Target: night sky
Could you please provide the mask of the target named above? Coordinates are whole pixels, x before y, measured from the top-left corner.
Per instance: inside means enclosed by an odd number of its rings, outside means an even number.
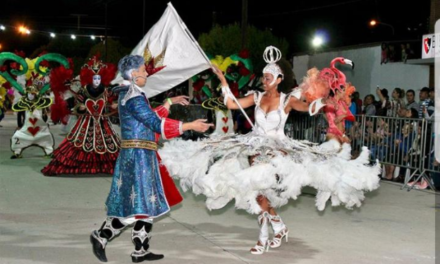
[[[284,38],[290,43],[289,53],[307,52],[310,48],[310,41],[315,32],[324,32],[328,38],[327,47],[331,48],[375,42],[398,40],[421,40],[422,35],[429,33],[430,0],[410,1],[414,4],[407,4],[396,0],[352,0],[324,1],[320,0],[310,1],[279,1],[273,0],[263,2],[248,0],[248,23],[260,29],[270,29],[275,36]],[[161,17],[169,1],[155,0],[145,0],[145,15],[143,11],[143,0],[87,0],[31,1],[1,0],[0,24],[12,26],[24,24],[32,30],[44,31],[40,33],[34,32],[29,36],[22,36],[8,28],[5,32],[0,32],[1,51],[12,51],[16,49],[32,52],[35,48],[48,43],[50,39],[45,32],[52,32],[70,34],[84,34],[105,35],[106,20],[106,2],[108,35],[117,38],[127,47],[134,47],[153,24]],[[203,1],[190,1],[176,0],[171,2],[196,39],[202,33],[207,33],[214,23],[225,25],[233,23],[241,23],[242,1],[238,0]],[[373,30],[367,25],[371,18],[377,18],[393,27],[396,34],[392,35],[392,27],[380,25]],[[81,14],[80,28],[78,32],[78,17],[73,14]],[[56,12],[48,11],[55,8]]]

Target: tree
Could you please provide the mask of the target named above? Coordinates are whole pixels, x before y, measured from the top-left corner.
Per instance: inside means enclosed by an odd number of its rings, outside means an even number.
[[[220,55],[227,57],[235,53],[238,53],[241,49],[241,27],[237,24],[233,24],[226,26],[221,26],[217,25],[212,28],[208,34],[201,34],[198,40],[200,45],[204,51],[213,55]],[[279,48],[284,57],[287,54],[288,44],[285,39],[274,36],[270,30],[260,30],[253,26],[248,26],[248,41],[246,46],[250,53],[250,57],[253,64],[255,73],[260,73],[266,64],[262,58],[262,55],[266,47],[271,45]]]

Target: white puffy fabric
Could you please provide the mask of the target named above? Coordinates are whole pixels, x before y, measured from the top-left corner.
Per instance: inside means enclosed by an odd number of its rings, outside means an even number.
[[[167,168],[172,177],[180,180],[180,185],[184,191],[191,189],[195,195],[202,194],[207,197],[206,205],[209,210],[221,208],[234,199],[236,209],[243,209],[252,214],[260,213],[261,209],[256,200],[257,196],[262,195],[266,196],[273,207],[280,207],[286,204],[289,199],[297,199],[303,187],[310,186],[317,190],[316,203],[318,210],[323,210],[330,198],[333,206],[343,205],[347,208],[359,207],[364,199],[364,192],[377,189],[379,184],[380,164],[369,166],[369,151],[365,146],[359,157],[352,160],[350,153],[350,145],[344,144],[341,149],[339,143],[330,141],[320,146],[309,142],[290,139],[284,135],[284,125],[288,115],[284,111],[285,103],[290,97],[281,93],[280,105],[277,110],[266,113],[258,106],[264,93],[255,93],[254,98],[256,105],[255,118],[257,124],[251,133],[244,135],[223,136],[213,135],[209,138],[198,141],[185,141],[181,139],[169,140],[159,151],[163,163]],[[253,160],[252,167],[250,163],[250,156]]]
[[[54,138],[50,130],[48,125],[43,121],[42,116],[42,110],[37,109],[32,112],[26,110],[26,118],[22,129],[16,130],[11,139],[11,149],[15,155],[20,155],[23,150],[31,146],[36,146],[41,147],[46,155],[52,154],[54,146]]]

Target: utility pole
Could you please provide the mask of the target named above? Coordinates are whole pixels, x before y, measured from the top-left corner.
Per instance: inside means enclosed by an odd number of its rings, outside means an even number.
[[[212,14],[212,28],[214,28],[217,23],[217,15],[216,11],[213,11]]]
[[[247,43],[247,30],[248,12],[248,0],[242,0],[242,20],[241,25],[242,35],[242,39],[241,44],[242,42],[242,48],[245,48]]]
[[[143,22],[142,33],[142,37],[144,36],[145,32],[145,0],[143,0]]]
[[[80,28],[81,17],[88,16],[85,14],[71,14],[71,16],[77,16],[77,28],[79,32]]]
[[[108,30],[107,32],[108,24],[108,1],[105,1],[105,38],[104,42],[105,40],[104,46],[105,44],[105,60],[107,63],[108,45],[108,38],[107,40],[108,34]]]

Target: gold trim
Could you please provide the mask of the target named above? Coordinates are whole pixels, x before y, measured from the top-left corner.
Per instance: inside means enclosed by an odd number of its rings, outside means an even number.
[[[146,149],[150,150],[157,151],[158,147],[156,142],[144,140],[138,140],[134,139],[136,140],[122,140],[121,143],[121,148],[137,148]]]

